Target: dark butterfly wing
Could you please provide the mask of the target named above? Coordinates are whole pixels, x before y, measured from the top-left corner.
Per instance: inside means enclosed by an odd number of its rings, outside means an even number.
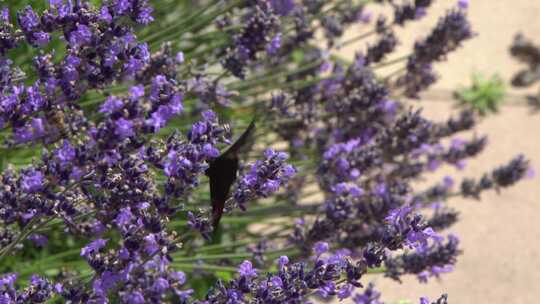
[[[216,228],[221,218],[226,200],[228,199],[231,186],[235,182],[239,164],[239,153],[246,145],[250,136],[253,132],[255,127],[255,120],[252,120],[249,126],[230,148],[221,155],[211,162],[209,167],[206,171],[206,174],[209,178],[211,202],[212,204],[212,225]]]
[[[248,127],[236,141],[233,145],[226,150],[220,157],[229,157],[233,156],[237,157],[242,148],[246,147],[246,143],[247,144],[249,139],[255,128],[255,119],[253,119]]]
[[[211,202],[212,204],[212,225],[216,228],[221,218],[225,203],[229,195],[230,189],[236,178],[239,161],[237,157],[231,158],[220,157],[212,162],[206,173],[209,177]]]

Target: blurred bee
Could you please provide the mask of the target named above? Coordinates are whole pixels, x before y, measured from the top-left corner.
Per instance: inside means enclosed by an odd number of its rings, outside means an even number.
[[[58,109],[54,109],[54,110],[46,112],[46,119],[48,123],[48,125],[55,128],[58,133],[58,138],[66,137],[69,133],[69,128],[66,122],[65,114],[62,110]]]

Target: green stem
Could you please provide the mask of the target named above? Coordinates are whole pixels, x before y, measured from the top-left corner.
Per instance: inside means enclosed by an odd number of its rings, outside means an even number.
[[[234,273],[238,271],[238,269],[234,267],[224,266],[205,264],[183,263],[180,263],[172,262],[173,267],[177,269],[194,271],[195,270],[215,271],[226,272],[230,272]]]
[[[378,274],[385,273],[386,271],[386,267],[379,267],[375,268],[370,268],[367,270],[367,274]]]
[[[398,63],[400,63],[406,60],[410,57],[410,55],[406,55],[390,60],[389,60],[373,66],[372,68],[373,70],[377,69],[391,65]]]
[[[336,47],[337,49],[345,47],[349,45],[367,38],[377,33],[376,29],[371,31],[367,32],[350,38],[336,45]]]
[[[7,246],[1,250],[0,256],[0,260],[2,260],[16,245],[24,240],[31,234],[45,225],[51,221],[55,217],[48,217],[42,222],[36,226],[34,228],[34,224],[40,219],[36,218],[32,219],[25,227],[21,232],[17,238],[17,239],[12,242]]]
[[[213,7],[218,5],[221,1],[211,1],[209,4],[203,7],[182,21],[178,23],[173,24],[159,32],[154,33],[142,38],[147,42],[151,42],[163,35],[165,35],[170,32],[186,26],[200,16]]]
[[[277,79],[281,77],[286,77],[298,74],[313,68],[321,64],[323,60],[318,60],[308,64],[294,69],[282,71],[274,74],[272,72],[262,75],[256,77],[245,81],[240,81],[232,83],[228,85],[228,89],[237,90],[243,90],[254,86],[261,85],[273,80]],[[285,66],[278,68],[274,70],[281,69],[286,68]]]
[[[241,4],[244,0],[231,1],[227,6],[226,6],[220,10],[211,14],[205,18],[202,18],[200,22],[195,22],[179,31],[165,36],[160,38],[160,41],[156,41],[150,44],[150,48],[154,48],[157,45],[164,41],[166,41],[174,37],[180,37],[184,34],[190,32],[196,32],[200,30],[206,26],[213,21],[219,16],[228,12]],[[196,16],[199,17],[201,16]]]
[[[235,260],[240,259],[244,259],[252,257],[254,253],[248,252],[243,252],[241,253],[229,253],[223,254],[207,255],[187,257],[178,257],[173,254],[173,260],[176,262],[188,262],[207,261],[214,260],[233,259]],[[293,255],[299,252],[295,249],[282,249],[284,250],[279,250],[266,253],[266,256],[271,257],[282,255]]]

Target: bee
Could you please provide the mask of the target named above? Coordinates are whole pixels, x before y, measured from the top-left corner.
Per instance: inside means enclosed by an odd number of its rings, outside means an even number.
[[[61,138],[63,137],[67,137],[69,129],[67,124],[66,121],[65,112],[59,109],[53,109],[52,111],[48,111],[46,115],[46,119],[50,127],[54,127],[58,132],[58,136]]]
[[[47,113],[47,121],[51,124],[57,127],[62,128],[64,127],[65,119],[65,113],[62,111],[57,109]]]

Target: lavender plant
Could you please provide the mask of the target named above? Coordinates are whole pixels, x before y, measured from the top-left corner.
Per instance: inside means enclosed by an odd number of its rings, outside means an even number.
[[[424,16],[432,1],[370,1],[266,0],[186,1],[106,0],[100,2],[51,0],[44,8],[5,6],[0,19],[2,173],[0,177],[0,271],[0,300],[4,303],[306,303],[318,297],[348,299],[356,303],[382,303],[369,277],[379,274],[398,281],[405,275],[416,275],[422,283],[451,270],[460,252],[458,236],[443,234],[457,219],[457,214],[447,202],[457,195],[478,199],[483,191],[511,186],[527,175],[530,169],[526,157],[520,156],[477,179],[469,178],[458,184],[449,176],[427,188],[420,188],[413,182],[446,164],[462,167],[467,159],[480,154],[487,142],[483,136],[458,141],[456,134],[474,128],[479,117],[467,110],[443,123],[426,119],[418,107],[407,107],[403,98],[416,97],[437,80],[433,65],[474,35],[466,17],[466,0],[447,10],[431,33],[418,40],[409,56],[401,60],[389,59],[399,41],[393,30]],[[337,48],[373,36],[377,43],[361,46],[353,62],[338,57]],[[369,5],[391,5],[395,16],[369,21]],[[342,35],[349,26],[365,28],[365,33],[346,41]],[[396,63],[396,73],[380,75],[378,67]],[[433,303],[447,303],[445,294]],[[325,44],[316,38],[321,31]]]

